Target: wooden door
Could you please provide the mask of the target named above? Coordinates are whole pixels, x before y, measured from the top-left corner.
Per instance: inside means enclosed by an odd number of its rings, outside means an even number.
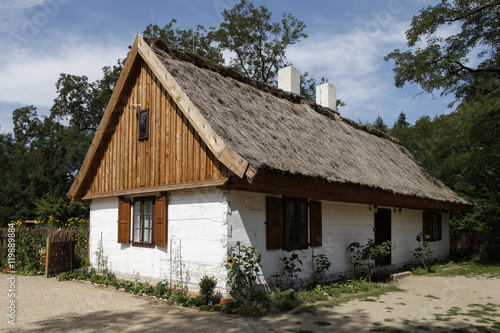
[[[375,242],[378,244],[382,243],[386,241],[391,241],[391,209],[379,209],[375,214]],[[382,264],[388,265],[391,264],[391,255],[389,254],[383,261],[382,259]]]

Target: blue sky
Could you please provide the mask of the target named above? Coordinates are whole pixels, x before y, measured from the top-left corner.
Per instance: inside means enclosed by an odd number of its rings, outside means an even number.
[[[108,1],[104,0],[1,0],[0,5],[0,59],[0,132],[12,131],[12,110],[27,105],[37,106],[40,115],[47,114],[56,95],[55,85],[60,73],[87,75],[92,82],[102,76],[102,67],[115,64],[117,59],[125,57],[137,33],[141,33],[151,21],[161,26],[176,18],[180,28],[190,28],[200,24],[206,27],[219,25],[222,20],[221,9],[231,8],[238,0],[185,0],[181,1],[137,0]],[[343,1],[331,0],[293,1],[253,1],[257,5],[265,5],[272,11],[274,20],[278,20],[284,12],[291,13],[307,25],[308,38],[288,49],[287,60],[302,72],[308,71],[312,77],[319,79],[324,76],[337,87],[337,96],[348,105],[340,110],[342,115],[350,119],[373,122],[379,114],[390,127],[403,110],[411,124],[424,115],[432,116],[452,112],[447,106],[452,98],[420,94],[421,88],[406,85],[403,89],[395,88],[391,63],[384,62],[383,57],[395,48],[406,49],[405,32],[408,28],[412,17],[422,8],[438,2],[425,0],[357,0]]]

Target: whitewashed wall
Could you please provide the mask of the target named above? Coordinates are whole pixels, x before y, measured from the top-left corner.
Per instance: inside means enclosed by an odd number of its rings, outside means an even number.
[[[272,284],[276,280],[271,276],[281,273],[281,258],[288,253],[280,250],[266,250],[265,213],[266,195],[256,193],[236,191],[225,192],[217,189],[198,189],[173,192],[169,193],[168,212],[168,247],[147,248],[117,243],[118,198],[96,199],[92,201],[90,216],[90,237],[89,244],[91,263],[96,266],[96,252],[101,239],[109,268],[116,274],[117,278],[134,279],[138,271],[141,279],[155,283],[163,279],[180,284],[181,280],[192,291],[197,292],[199,279],[205,275],[214,276],[218,279],[217,289],[222,295],[227,295],[226,270],[224,263],[227,258],[227,245],[232,245],[239,241],[247,245],[256,246],[262,253],[262,272],[266,282]],[[303,264],[302,271],[298,276],[306,282],[312,275],[312,255],[326,254],[332,264],[329,273],[329,278],[335,278],[349,270],[348,257],[346,251],[347,246],[353,242],[365,243],[368,238],[373,238],[374,214],[366,205],[322,201],[323,237],[323,247],[310,248],[299,254]],[[396,247],[392,254],[392,263],[398,266],[411,260],[414,250],[418,245],[415,238],[422,228],[422,211],[404,209],[400,212],[392,213],[392,240]],[[448,255],[449,237],[449,214],[443,214],[443,240],[431,243],[437,250],[433,257],[442,257]]]
[[[392,213],[392,240],[396,247],[392,254],[392,262],[395,264],[403,264],[412,260],[412,257],[415,252],[415,250],[419,245],[415,237],[422,231],[423,217],[423,212],[419,210],[402,209],[401,212]],[[449,213],[442,213],[442,240],[440,241],[431,242],[429,245],[437,250],[432,254],[432,258],[439,259],[446,257],[449,253]]]
[[[298,253],[303,263],[302,272],[298,274],[300,279],[305,279],[305,283],[312,275],[312,255],[326,254],[332,264],[329,273],[329,278],[335,278],[345,273],[350,269],[346,247],[353,242],[366,243],[369,238],[374,238],[374,214],[367,205],[322,201],[323,239],[323,247],[309,248]],[[265,221],[266,217],[265,207],[267,195],[248,192],[232,191],[228,194],[229,214],[228,219],[230,227],[228,238],[228,246],[240,241],[246,245],[257,246],[262,253],[262,272],[267,282],[271,284],[275,281],[273,275],[280,274],[282,267],[280,259],[287,255],[286,251],[266,249]],[[410,261],[415,249],[418,245],[415,238],[422,229],[422,211],[404,209],[400,212],[392,213],[392,240],[396,247],[392,254],[392,262],[394,266],[399,266]],[[448,214],[443,214],[443,240],[430,244],[439,250],[434,254],[434,258],[448,255],[449,234],[448,223]]]
[[[117,243],[118,198],[96,199],[92,201],[90,215],[90,251],[91,263],[95,266],[99,241],[102,240],[104,254],[107,258],[109,268],[116,274],[117,278],[134,279],[138,271],[141,280],[146,280],[155,283],[163,279],[180,284],[181,280],[192,291],[197,292],[199,279],[205,275],[216,277],[218,281],[217,290],[225,293],[226,285],[224,263],[227,257],[227,206],[224,192],[216,189],[198,189],[194,190],[177,191],[169,193],[168,210],[168,247],[147,248]]]

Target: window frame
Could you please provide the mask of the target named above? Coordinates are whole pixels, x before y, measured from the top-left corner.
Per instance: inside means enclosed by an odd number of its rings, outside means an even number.
[[[282,249],[287,251],[290,250],[308,249],[309,245],[309,223],[310,225],[309,216],[309,202],[307,198],[290,197],[284,196],[282,198]],[[293,237],[294,239],[292,243],[287,240],[289,232],[287,231],[288,219],[291,215],[287,215],[287,203],[294,203],[294,213],[292,217]],[[302,216],[298,215],[300,214],[299,205],[304,204],[304,211]],[[300,226],[302,217],[304,220],[304,225]],[[299,235],[304,239],[300,241]]]
[[[430,237],[429,241],[433,242],[442,240],[442,235],[440,231],[441,228],[442,230],[442,217],[441,213],[435,212],[428,212],[428,234]],[[441,226],[438,225],[441,224]]]
[[[430,242],[442,241],[442,213],[434,211],[426,211],[423,215],[423,234],[430,236],[428,237]]]
[[[150,119],[149,108],[141,110],[138,113],[138,125],[137,129],[138,133],[138,140],[140,141],[147,140],[149,136],[149,121]],[[146,114],[146,120],[145,125],[141,123],[143,114]],[[144,135],[141,136],[141,129],[144,125],[145,127]]]
[[[156,202],[155,197],[139,197],[133,199],[132,206],[133,206],[132,213],[132,222],[131,220],[132,228],[132,245],[136,246],[147,247],[155,247],[155,206]],[[144,213],[145,205],[144,203],[150,201],[152,206],[151,209],[151,228],[145,228],[145,218],[146,214]],[[144,242],[144,233],[145,229],[151,229],[151,242]],[[137,241],[135,238],[135,232],[136,228],[141,230],[141,241]],[[135,226],[136,216],[140,216],[141,224],[140,229]],[[141,201],[141,212],[137,213],[136,210],[136,203]]]

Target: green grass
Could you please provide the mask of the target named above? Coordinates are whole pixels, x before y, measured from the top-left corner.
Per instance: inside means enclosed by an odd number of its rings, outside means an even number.
[[[486,261],[480,261],[476,262],[473,262],[462,264],[446,269],[440,271],[435,275],[442,276],[473,276],[482,275],[490,277],[500,277],[500,263],[496,262]]]
[[[401,289],[395,286],[392,285],[388,286],[382,286],[378,288],[369,291],[356,294],[351,294],[335,297],[329,300],[306,306],[303,306],[294,311],[294,314],[309,313],[313,314],[319,309],[323,307],[334,307],[348,302],[354,300],[358,299],[362,300],[368,298],[375,297],[379,297],[389,292],[401,291]]]
[[[440,299],[440,298],[433,295],[432,295],[428,294],[430,295],[425,295],[425,297],[435,299]]]

